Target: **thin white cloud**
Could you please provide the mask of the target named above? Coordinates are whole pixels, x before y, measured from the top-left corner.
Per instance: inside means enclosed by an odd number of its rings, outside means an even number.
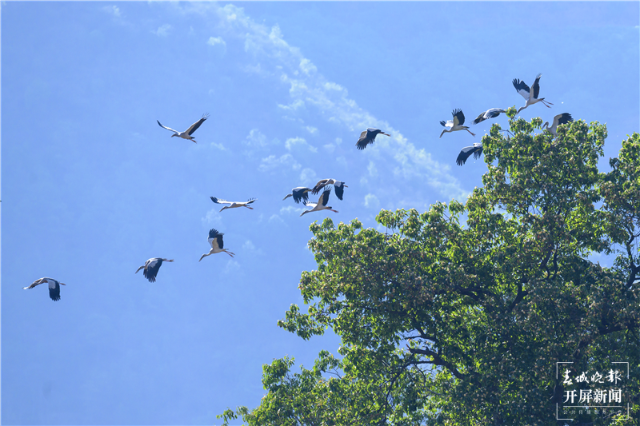
[[[305,74],[310,75],[316,72],[317,68],[311,61],[306,58],[302,58],[300,61],[300,65],[299,66],[300,68]]]
[[[288,169],[296,170],[300,169],[301,165],[297,162],[291,154],[285,154],[278,158],[274,154],[262,159],[258,170],[262,172],[273,171],[277,169],[284,170],[290,170]]]
[[[260,148],[265,147],[268,145],[266,136],[257,129],[252,129],[247,136],[243,142],[243,144],[254,148]]]
[[[216,4],[205,4],[195,3],[192,7],[203,13],[213,13],[221,19],[218,26],[224,31],[225,37],[236,37],[244,40],[245,50],[253,56],[255,63],[259,64],[261,75],[276,78],[288,86],[291,103],[280,107],[290,113],[294,113],[303,107],[316,109],[326,121],[340,125],[353,134],[354,142],[361,131],[369,127],[381,128],[392,135],[391,137],[378,137],[375,144],[367,148],[363,154],[376,161],[378,171],[376,181],[371,184],[379,188],[386,187],[389,192],[400,191],[406,180],[416,181],[427,184],[428,188],[450,198],[464,199],[469,193],[462,188],[460,181],[451,173],[449,166],[433,159],[430,153],[423,148],[419,149],[405,138],[400,131],[395,129],[388,123],[375,117],[350,98],[346,88],[334,82],[328,81],[311,61],[303,55],[299,48],[292,46],[287,42],[278,26],[271,27],[258,23],[246,15],[243,8],[230,4],[221,7]],[[263,160],[262,169],[266,169],[279,160],[274,157]],[[385,185],[379,185],[382,178],[392,174],[396,177],[394,182],[385,181]],[[415,195],[424,197],[425,193],[420,194]],[[341,141],[335,140],[338,145]]]
[[[211,146],[222,151],[225,151],[226,149],[223,144],[219,143],[211,142],[210,145]]]
[[[294,100],[291,104],[287,105],[278,104],[277,106],[282,109],[289,111],[295,111],[303,107],[304,107],[304,101],[303,101],[299,99]]]
[[[287,150],[291,151],[300,148],[307,149],[312,152],[317,153],[317,148],[311,145],[303,138],[299,137],[294,138],[290,138],[285,141],[285,146]]]
[[[218,227],[222,227],[223,224],[222,217],[220,214],[219,209],[215,208],[208,211],[207,213],[201,220],[204,225]]]
[[[317,133],[318,129],[316,127],[310,126],[305,126],[306,130],[310,133],[313,134]]]
[[[280,218],[280,216],[276,214],[274,214],[269,218],[268,222],[271,224],[281,224],[286,225],[286,224],[282,218]]]
[[[379,199],[374,195],[372,194],[368,194],[365,196],[364,203],[365,207],[377,210],[379,209],[380,205]]]
[[[255,247],[251,240],[247,240],[242,246],[242,249],[249,252],[249,253],[257,255],[261,255],[263,254],[262,250]]]
[[[161,26],[155,31],[153,31],[151,32],[157,35],[157,36],[164,37],[168,36],[170,31],[171,31],[172,27],[170,24],[165,24]]]
[[[329,153],[333,153],[335,150],[335,145],[331,144],[327,144],[322,147]]]
[[[240,265],[236,260],[230,259],[227,262],[223,271],[226,274],[230,274],[237,275],[242,273],[242,271]],[[223,254],[218,254],[219,256]]]
[[[313,169],[309,168],[304,168],[306,169],[303,169],[300,175],[300,181],[302,182],[303,186],[306,181],[309,185],[313,182],[317,182],[318,178],[316,173]]]
[[[115,5],[111,5],[113,6],[105,6],[101,9],[104,11],[118,18],[122,17],[120,9]]]
[[[213,46],[220,45],[224,47],[226,47],[226,42],[220,37],[210,37],[207,42],[208,45]]]
[[[374,162],[372,161],[370,161],[367,170],[368,168],[369,175],[372,177],[376,177],[378,174],[378,170]]]
[[[298,215],[298,216],[305,210],[304,206],[300,208],[293,206],[288,206],[286,207],[282,207],[280,210],[280,214],[283,215]]]

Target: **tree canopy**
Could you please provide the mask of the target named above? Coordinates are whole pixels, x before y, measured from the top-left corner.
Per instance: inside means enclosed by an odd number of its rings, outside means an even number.
[[[466,202],[435,203],[423,214],[414,209],[380,212],[376,219],[388,232],[365,229],[357,219],[335,226],[330,218],[310,226],[314,238],[309,242],[319,269],[301,274],[300,289],[308,308],[305,314],[294,304],[277,325],[306,339],[332,328],[341,338],[340,358],[322,350],[313,368],[293,372],[293,359],[283,358],[264,366],[263,384],[267,392],[257,409],[239,408],[222,413],[225,422],[241,417],[249,425],[457,425],[486,424],[497,425],[556,425],[556,402],[561,405],[570,386],[555,378],[558,361],[574,375],[584,372],[609,371],[613,362],[629,362],[629,379],[624,375],[621,386],[633,420],[638,422],[640,381],[640,259],[637,240],[640,236],[640,136],[636,133],[624,140],[618,157],[610,160],[610,171],[600,172],[598,166],[607,134],[606,125],[579,120],[559,127],[557,137],[540,131],[542,120],[514,119],[515,109],[509,110],[511,136],[505,136],[496,123],[482,141],[487,171],[483,177],[483,187],[474,189]],[[611,424],[627,417],[623,414],[574,414],[575,423]],[[597,260],[603,254],[616,259],[610,267],[601,266]],[[579,389],[587,389],[592,385],[582,382]]]

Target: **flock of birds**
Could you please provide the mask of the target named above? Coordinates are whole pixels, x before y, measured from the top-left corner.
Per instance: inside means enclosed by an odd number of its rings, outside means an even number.
[[[284,197],[283,201],[291,196],[296,204],[301,202],[312,209],[303,211],[300,216],[316,211],[327,210],[337,213],[328,203],[332,187],[338,199],[343,200],[344,188],[348,187],[345,182],[334,179],[321,179],[313,188],[305,187],[297,187]],[[539,96],[541,74],[538,74],[531,88],[521,80],[513,79],[513,85],[518,93],[523,96],[526,101],[525,105],[518,109],[517,113],[530,106],[540,102],[549,108],[552,104]],[[202,255],[199,261],[210,255],[224,252],[233,258],[234,253],[224,248],[223,234],[215,229],[210,229],[208,237],[208,241],[211,248],[209,252]],[[465,130],[475,136],[465,124],[465,117],[461,109],[455,109],[452,114],[454,119],[440,122],[445,129],[441,132],[440,138],[444,133]],[[143,275],[151,282],[155,282],[160,268],[163,262],[173,262],[173,259],[157,258],[151,258],[136,270],[136,274],[143,269]],[[66,285],[52,278],[45,277],[37,280],[23,289],[31,289],[41,284],[48,284],[50,297],[54,301],[60,300],[60,285]],[[207,113],[182,133],[163,125],[158,121],[159,126],[172,132],[171,137],[179,137],[197,143],[192,134],[209,118]],[[357,149],[362,150],[374,142],[377,135],[392,136],[379,129],[369,128],[362,132],[356,144]],[[482,155],[482,143],[474,143],[473,145],[463,148],[456,159],[458,165],[464,165],[467,159],[472,155],[477,159]],[[574,121],[569,113],[563,113],[555,116],[551,127],[546,121],[542,129],[557,137],[557,126]],[[224,205],[221,210],[243,207],[253,210],[252,204],[257,200],[253,198],[243,202],[228,201],[214,197],[210,197],[214,203]],[[492,108],[478,115],[473,124],[497,117],[506,110],[498,108]],[[316,195],[322,191],[317,203],[309,202],[309,193]]]

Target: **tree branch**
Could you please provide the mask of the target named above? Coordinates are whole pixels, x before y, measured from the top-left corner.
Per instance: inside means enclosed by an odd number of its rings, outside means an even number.
[[[461,380],[465,379],[468,375],[463,374],[456,369],[454,365],[442,359],[439,354],[428,349],[407,348],[413,354],[420,354],[432,357],[433,361],[432,362],[433,364],[438,365],[445,367],[456,377]]]

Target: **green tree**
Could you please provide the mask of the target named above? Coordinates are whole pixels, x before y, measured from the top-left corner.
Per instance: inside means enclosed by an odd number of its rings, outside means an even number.
[[[515,109],[509,109],[511,137],[505,137],[496,124],[482,142],[488,170],[483,177],[483,188],[476,188],[466,202],[436,203],[424,214],[415,210],[381,211],[375,220],[392,232],[364,229],[358,220],[335,227],[330,219],[310,227],[314,237],[309,244],[319,268],[302,274],[300,288],[309,310],[304,314],[294,304],[279,325],[305,339],[331,328],[342,338],[341,359],[322,351],[313,369],[292,373],[293,359],[285,358],[264,366],[263,384],[268,393],[256,409],[239,408],[220,415],[227,421],[240,417],[250,425],[356,425],[375,424],[410,425],[556,425],[556,403],[565,400],[562,380],[556,380],[556,362],[564,362],[573,377],[582,372],[608,372],[612,362],[629,361],[630,378],[622,381],[623,396],[630,403],[632,422],[622,422],[620,415],[572,415],[576,422],[639,424],[640,357],[639,310],[640,264],[638,242],[640,235],[640,135],[634,134],[624,141],[618,158],[610,160],[611,171],[602,174],[597,167],[607,133],[605,125],[578,121],[559,127],[557,138],[545,132],[533,134],[541,128],[541,120],[514,119]],[[594,260],[599,254],[616,256],[612,267],[603,267]]]

